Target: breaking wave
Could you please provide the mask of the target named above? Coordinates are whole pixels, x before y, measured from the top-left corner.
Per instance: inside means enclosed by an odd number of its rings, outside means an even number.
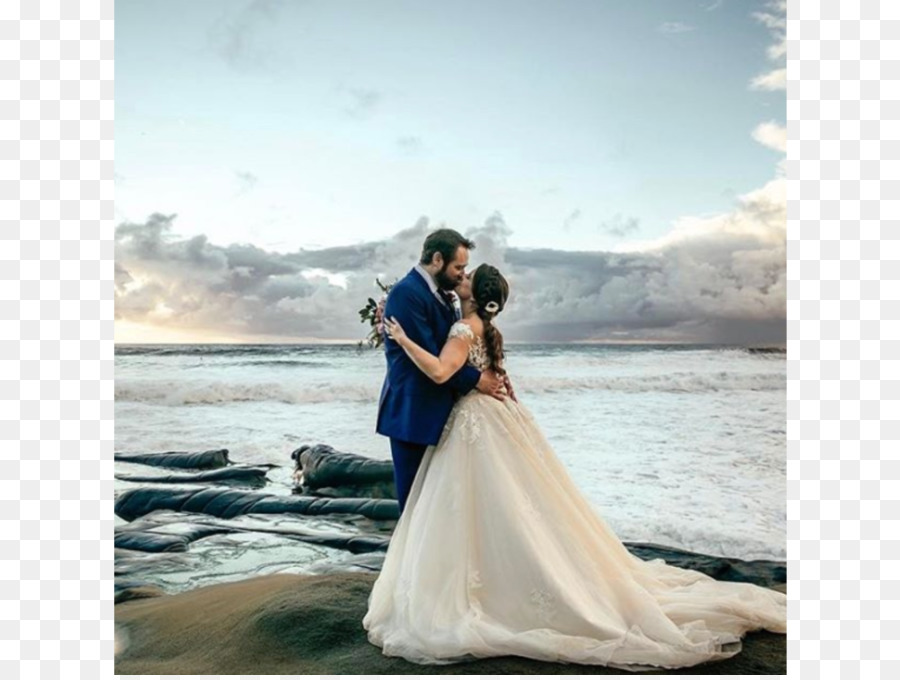
[[[376,383],[322,383],[310,385],[290,385],[268,382],[183,381],[165,380],[116,381],[115,397],[117,401],[137,402],[168,405],[214,404],[269,401],[294,404],[333,402],[374,402],[379,398],[381,385],[380,377]],[[629,393],[642,392],[693,393],[748,390],[757,391],[774,391],[786,389],[784,375],[768,373],[737,374],[725,372],[702,374],[684,372],[638,377],[571,377],[549,378],[527,377],[517,380],[513,375],[513,385],[519,395],[572,392],[613,391]]]

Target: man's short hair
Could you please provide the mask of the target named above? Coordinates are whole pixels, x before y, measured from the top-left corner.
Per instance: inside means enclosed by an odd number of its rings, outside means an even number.
[[[445,267],[455,256],[459,246],[463,246],[469,250],[473,250],[475,246],[474,242],[466,238],[456,231],[452,229],[440,229],[426,236],[421,255],[420,263],[424,265],[430,264],[434,254],[438,252],[442,255]]]

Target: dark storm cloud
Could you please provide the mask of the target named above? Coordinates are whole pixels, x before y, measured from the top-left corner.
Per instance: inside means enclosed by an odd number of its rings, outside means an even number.
[[[354,338],[364,334],[355,312],[368,297],[375,294],[374,279],[376,275],[402,276],[415,261],[427,231],[427,218],[383,242],[310,251],[305,250],[284,254],[265,250],[250,244],[213,245],[202,235],[180,239],[174,231],[176,215],[153,214],[145,223],[123,223],[116,229],[116,315],[119,319],[181,328],[211,330],[245,336],[266,335]],[[334,284],[312,270],[347,274],[347,288]]]
[[[744,343],[783,342],[785,335],[785,289],[784,208],[779,209],[777,185],[746,195],[736,212],[675,234],[643,252],[576,252],[547,249],[528,250],[508,247],[511,230],[498,212],[479,225],[462,231],[477,244],[470,256],[470,269],[486,261],[498,266],[510,282],[511,298],[499,322],[508,340],[565,341],[610,338],[644,340]],[[417,261],[425,235],[442,225],[431,225],[426,217],[388,239],[351,246],[278,253],[247,244],[214,245],[203,235],[181,240],[172,232],[175,216],[155,214],[143,224],[122,223],[116,231],[116,316],[121,319],[251,336],[362,338],[366,329],[357,320],[356,312],[368,296],[376,296],[375,276],[389,281],[404,275]],[[331,281],[314,270],[342,275],[344,279]]]

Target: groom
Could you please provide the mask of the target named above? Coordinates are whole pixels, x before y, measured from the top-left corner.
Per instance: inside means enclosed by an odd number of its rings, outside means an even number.
[[[502,381],[490,370],[482,372],[467,364],[444,384],[438,385],[420,371],[396,342],[385,336],[387,371],[379,402],[376,432],[390,438],[397,498],[402,513],[414,479],[427,447],[438,442],[457,395],[461,396],[474,389],[503,400]],[[450,292],[462,282],[468,262],[468,253],[476,246],[453,229],[439,229],[426,238],[419,263],[390,289],[382,318],[396,317],[410,339],[435,356],[439,356],[451,327],[457,319]]]

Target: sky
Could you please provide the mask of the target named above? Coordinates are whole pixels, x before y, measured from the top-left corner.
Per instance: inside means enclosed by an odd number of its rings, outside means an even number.
[[[270,342],[355,340],[366,335],[355,312],[375,290],[374,277],[398,278],[414,264],[426,234],[442,225],[475,238],[472,265],[490,260],[509,278],[513,297],[498,322],[509,340],[782,343],[785,338],[785,3],[747,0],[513,1],[468,2],[225,0],[191,2],[118,0],[116,9],[116,342]]]

